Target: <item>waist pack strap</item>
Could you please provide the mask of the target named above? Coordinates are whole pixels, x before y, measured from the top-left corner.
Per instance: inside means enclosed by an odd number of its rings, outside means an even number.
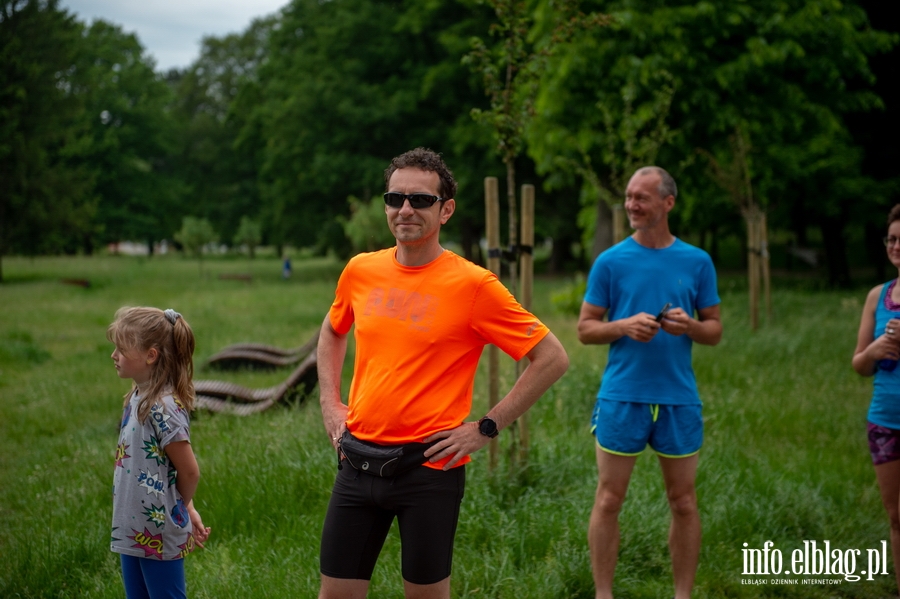
[[[424,453],[438,441],[427,443],[413,443],[401,445],[382,445],[368,441],[361,440],[352,435],[349,431],[344,431],[339,443],[339,450],[353,468],[366,473],[382,477],[396,476],[423,464],[426,460]]]

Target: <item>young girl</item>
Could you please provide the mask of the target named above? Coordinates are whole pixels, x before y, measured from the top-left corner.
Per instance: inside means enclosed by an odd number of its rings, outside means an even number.
[[[195,398],[192,381],[194,341],[192,330],[178,312],[145,307],[119,309],[106,335],[116,347],[112,355],[119,378],[133,379],[132,389],[126,394],[115,463],[111,551],[119,553],[127,599],[185,598],[186,594],[183,557],[205,542],[210,533],[191,503],[200,475],[190,442],[189,417]]]

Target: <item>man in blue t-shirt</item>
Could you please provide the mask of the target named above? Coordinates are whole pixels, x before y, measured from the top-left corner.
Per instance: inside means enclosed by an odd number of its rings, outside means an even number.
[[[672,516],[669,545],[673,566],[676,599],[689,599],[700,554],[701,528],[694,485],[703,433],[701,406],[691,362],[692,342],[716,346],[722,335],[715,269],[707,253],[676,238],[669,230],[668,215],[675,203],[678,189],[671,175],[661,168],[650,166],[636,170],[626,188],[625,209],[635,234],[601,254],[592,266],[578,324],[578,339],[585,344],[610,344],[609,355],[594,411],[591,428],[597,442],[598,485],[589,525],[589,543],[597,599],[610,599],[619,545],[618,517],[637,457],[648,445],[658,454]]]

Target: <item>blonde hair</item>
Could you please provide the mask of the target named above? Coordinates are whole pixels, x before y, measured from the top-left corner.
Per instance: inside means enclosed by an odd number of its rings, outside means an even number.
[[[195,341],[191,328],[181,315],[171,310],[164,311],[150,307],[123,307],[116,312],[115,319],[107,328],[107,339],[124,352],[131,350],[147,351],[153,347],[158,351],[158,357],[151,370],[149,385],[138,406],[138,420],[145,421],[153,405],[157,404],[165,392],[170,390],[188,413],[194,409],[195,395],[193,383],[193,356]],[[137,389],[136,383],[124,397],[126,406]]]

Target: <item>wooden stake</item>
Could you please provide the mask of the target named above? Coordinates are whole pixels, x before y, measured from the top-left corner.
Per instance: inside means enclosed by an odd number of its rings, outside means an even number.
[[[507,191],[508,213],[508,246],[510,251],[515,251],[518,245],[518,228],[515,189],[515,171],[513,162],[507,162]],[[517,262],[514,260],[508,263],[510,279],[510,290],[515,294],[517,286]]]
[[[530,311],[532,307],[533,289],[533,265],[534,221],[535,186],[525,183],[522,187],[521,206],[521,245],[523,249],[520,254],[521,273],[520,290],[520,303],[525,309]]]
[[[770,258],[768,250],[767,233],[767,218],[765,213],[762,213],[760,219],[760,227],[762,272],[766,312],[767,319],[771,325],[773,317],[771,295],[771,287]]]
[[[501,268],[499,224],[499,194],[498,179],[494,177],[486,177],[484,181],[486,216],[487,258],[487,266],[489,270],[499,277]],[[488,349],[489,379],[489,405],[492,409],[499,402],[499,351],[495,345],[490,345]],[[489,444],[489,470],[493,471],[497,465],[498,446],[497,439],[493,439]]]
[[[531,311],[533,300],[533,271],[534,221],[535,187],[530,184],[524,184],[521,189],[521,242],[520,263],[521,267],[520,292],[520,303],[527,310]],[[528,416],[527,412],[519,418],[519,464],[526,464],[530,441],[529,435]],[[524,360],[520,360],[516,365],[518,379],[525,367]]]
[[[748,277],[749,306],[751,330],[757,330],[759,322],[759,254],[758,217],[756,207],[751,207],[745,211],[745,218],[747,229]]]

